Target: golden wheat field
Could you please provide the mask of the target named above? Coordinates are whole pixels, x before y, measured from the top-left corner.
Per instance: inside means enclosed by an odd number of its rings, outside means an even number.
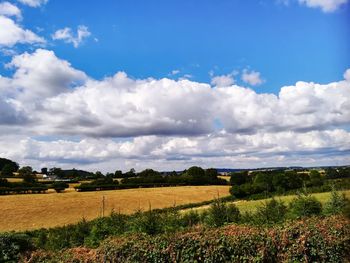
[[[229,186],[184,186],[181,187],[145,188],[110,191],[86,192],[76,192],[68,189],[65,193],[30,194],[0,196],[0,232],[13,230],[18,231],[58,226],[76,222],[84,218],[90,220],[97,217],[101,214],[102,202],[103,196],[105,200],[105,215],[108,215],[113,209],[118,212],[129,214],[134,212],[138,209],[146,210],[150,208],[162,208],[176,205],[199,202],[216,198],[219,194],[220,198],[229,194]]]

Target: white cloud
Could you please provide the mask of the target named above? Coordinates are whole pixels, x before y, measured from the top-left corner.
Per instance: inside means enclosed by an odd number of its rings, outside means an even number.
[[[243,69],[242,77],[241,75],[243,81],[253,86],[259,85],[263,83],[264,81],[261,77],[261,73],[256,71],[248,71],[246,68],[244,71]]]
[[[347,69],[344,74],[344,78],[345,80],[350,82],[350,69]]]
[[[49,1],[47,0],[17,0],[23,4],[27,5],[31,7],[38,7],[47,3]]]
[[[327,12],[333,12],[337,10],[341,6],[347,3],[349,1],[347,0],[298,0],[300,4],[302,4],[312,8],[321,8],[323,12],[329,13]]]
[[[44,44],[45,40],[34,33],[32,31],[25,29],[22,28],[11,19],[7,17],[3,16],[0,15],[0,46],[11,47],[18,43],[35,44]]]
[[[88,29],[88,27],[81,25],[79,25],[77,29],[77,30],[76,34],[73,33],[71,28],[67,27],[62,29],[57,30],[52,36],[53,41],[54,40],[62,40],[67,43],[72,43],[75,48],[76,48],[81,44],[83,40],[91,35],[91,34]]]
[[[350,133],[341,129],[337,129],[329,131],[312,131],[304,133],[289,132],[267,133],[261,133],[250,135],[215,133],[208,136],[200,136],[184,138],[174,137],[142,136],[126,141],[117,141],[110,139],[87,138],[76,141],[61,139],[50,141],[42,141],[22,136],[11,136],[0,137],[0,155],[20,161],[22,165],[27,164],[34,165],[38,169],[44,165],[65,167],[69,168],[76,167],[94,170],[111,171],[118,169],[127,170],[134,166],[138,170],[149,168],[164,170],[184,169],[192,165],[200,165],[204,167],[225,167],[229,166],[238,168],[259,167],[273,165],[278,166],[301,165],[312,165],[347,164],[350,160],[348,153],[350,149]]]
[[[232,85],[236,82],[235,81],[233,77],[233,74],[226,74],[228,75],[213,76],[211,80],[211,84],[218,87],[227,87]]]
[[[257,93],[253,90],[235,85],[213,86],[208,84],[188,80],[154,79],[131,79],[123,71],[101,80],[90,79],[85,73],[72,67],[69,62],[57,58],[52,51],[39,49],[32,53],[25,53],[14,57],[8,65],[15,71],[11,77],[0,77],[0,156],[14,157],[22,163],[37,165],[41,163],[55,163],[68,166],[79,164],[87,168],[95,167],[106,169],[117,164],[126,169],[132,166],[140,168],[150,167],[155,168],[173,169],[192,165],[229,166],[241,167],[285,164],[292,165],[324,163],[338,161],[342,163],[349,161],[350,141],[348,131],[344,130],[350,123],[350,90],[349,69],[344,74],[344,80],[322,85],[310,82],[298,82],[293,86],[282,87],[278,95]],[[43,136],[51,139],[42,141],[31,137]],[[221,123],[220,128],[215,125],[216,120]],[[134,138],[117,140],[118,137]],[[9,139],[9,133],[13,138]]]
[[[0,4],[0,15],[7,16],[14,16],[18,19],[20,19],[22,18],[21,11],[18,7],[8,2],[3,2],[1,3]]]
[[[69,62],[59,59],[55,56],[54,52],[42,49],[37,49],[33,54],[25,53],[15,56],[7,66],[16,70],[12,78],[12,86],[18,91],[18,95],[19,100],[33,101],[36,99],[42,99],[63,93],[67,91],[72,87],[83,83],[88,77],[82,72],[72,68]]]

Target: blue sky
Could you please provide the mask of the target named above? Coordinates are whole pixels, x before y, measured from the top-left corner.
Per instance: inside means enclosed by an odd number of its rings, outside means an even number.
[[[75,28],[79,25],[86,25],[92,34],[78,49],[71,45],[50,41],[49,46],[59,57],[68,60],[77,68],[98,79],[113,74],[117,71],[124,71],[136,78],[154,77],[158,78],[167,77],[172,70],[181,70],[180,74],[191,74],[194,81],[210,82],[209,72],[213,71],[217,76],[246,68],[259,71],[266,81],[256,91],[261,92],[277,92],[282,85],[292,85],[299,80],[327,83],[341,78],[344,70],[350,66],[349,7],[348,3],[332,13],[325,13],[319,8],[308,8],[292,1],[288,6],[276,1],[242,1],[238,0],[206,1],[164,1],[104,1],[100,2],[88,1],[73,3],[64,1],[51,1],[39,8],[23,7],[23,25],[35,32],[39,28],[43,30],[40,34],[49,39],[51,34],[58,29],[68,27]],[[7,73],[2,68],[2,75]]]
[[[107,171],[132,168],[181,169],[193,165],[224,167],[252,167],[290,165],[325,165],[350,163],[350,69],[350,5],[348,0],[269,0],[250,1],[238,0],[116,1],[0,0],[0,124],[0,155],[34,167],[51,166],[74,167]]]

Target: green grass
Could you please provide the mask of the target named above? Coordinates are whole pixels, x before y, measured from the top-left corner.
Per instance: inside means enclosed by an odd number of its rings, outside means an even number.
[[[255,212],[257,208],[257,207],[261,206],[264,202],[271,200],[271,198],[267,198],[269,199],[253,200],[249,201],[243,200],[241,200],[233,202],[228,202],[235,204],[239,209],[241,213],[250,212]],[[331,192],[326,192],[322,193],[318,193],[310,194],[313,196],[323,204],[327,202],[330,198]],[[287,205],[297,196],[295,195],[291,195],[287,196],[279,196],[275,197],[275,199],[283,201]],[[209,208],[209,205],[199,207],[193,209],[199,211]],[[345,190],[347,191],[342,191],[340,192],[345,193],[346,197],[350,199],[350,190]],[[190,209],[187,209],[183,211],[187,211]]]

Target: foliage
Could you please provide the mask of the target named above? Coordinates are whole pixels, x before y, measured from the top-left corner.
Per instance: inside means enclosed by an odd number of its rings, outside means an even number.
[[[289,208],[290,217],[293,218],[297,218],[308,217],[314,215],[319,215],[322,211],[322,204],[314,197],[309,194],[304,192],[305,193],[299,193],[295,199],[290,203]]]
[[[18,171],[20,177],[22,177],[24,182],[29,183],[35,183],[36,179],[35,178],[35,174],[34,176],[33,171],[31,167],[30,166],[27,166],[20,168]]]
[[[238,222],[240,218],[240,213],[237,207],[233,204],[227,204],[221,200],[220,199],[216,199],[210,206],[207,217],[206,222],[209,226],[213,226],[216,227],[224,225],[225,223]]]
[[[345,196],[345,194],[342,194],[337,191],[333,188],[331,193],[331,197],[328,202],[324,205],[324,213],[327,215],[335,215],[339,214],[344,213],[345,210],[348,205],[349,207],[350,202]]]
[[[11,166],[13,171],[17,171],[19,167],[19,165],[15,162],[11,160],[4,158],[0,158],[0,171],[2,171],[2,170],[6,165],[10,165]]]
[[[2,233],[4,234],[0,234],[0,262],[18,262],[21,253],[27,252],[33,249],[32,242],[31,244],[30,239],[27,235],[23,234],[11,233]]]
[[[137,234],[111,238],[106,240],[96,249],[71,249],[56,253],[38,251],[32,254],[31,262],[42,262],[47,259],[51,262],[181,262],[310,262],[344,262],[350,256],[350,221],[342,217],[330,217],[325,219],[313,218],[292,222],[288,222],[284,225],[267,228],[261,228],[232,225],[214,229],[198,228],[178,233],[152,236]]]
[[[269,201],[267,201],[260,206],[258,208],[252,219],[253,219],[255,223],[260,224],[273,224],[282,222],[286,219],[287,207],[282,201],[279,201],[274,198],[273,198]]]
[[[59,193],[63,191],[70,186],[65,182],[59,181],[56,182],[55,182],[50,186],[58,193]]]

